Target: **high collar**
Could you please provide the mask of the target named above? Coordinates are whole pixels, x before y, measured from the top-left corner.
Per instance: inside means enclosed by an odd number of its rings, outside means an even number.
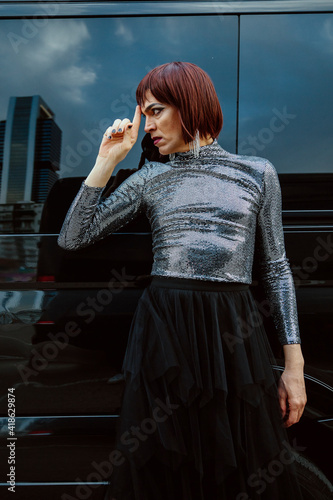
[[[212,156],[215,156],[224,152],[223,148],[219,144],[215,138],[213,143],[202,146],[199,149],[199,157],[195,159],[193,151],[179,152],[175,153],[175,159],[170,161],[170,163],[175,164],[180,164],[184,162],[191,161],[199,161]]]

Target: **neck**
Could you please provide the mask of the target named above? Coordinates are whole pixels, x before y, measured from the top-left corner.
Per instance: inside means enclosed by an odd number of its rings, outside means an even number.
[[[200,147],[203,146],[211,144],[215,141],[214,140],[212,137],[207,138],[209,139],[203,138],[205,139],[201,138],[200,141]]]
[[[211,144],[215,141],[214,140],[210,135],[208,138],[200,138],[200,147]],[[184,145],[182,149],[178,149],[177,153],[178,152],[186,152],[190,151],[190,149],[191,143],[184,143]]]
[[[210,136],[208,137],[200,138],[200,147],[208,145],[213,143],[214,141],[214,139]],[[190,142],[189,144],[188,142],[186,151],[189,151],[190,149]]]

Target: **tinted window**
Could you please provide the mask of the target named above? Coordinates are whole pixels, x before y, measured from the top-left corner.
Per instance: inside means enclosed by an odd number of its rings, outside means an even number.
[[[319,14],[315,15],[299,14],[295,15],[271,15],[241,16],[240,31],[240,102],[239,125],[239,152],[243,154],[253,154],[269,158],[275,165],[279,172],[290,173],[316,173],[333,172],[332,158],[333,154],[333,125],[332,116],[333,108],[332,93],[333,71],[333,14]]]
[[[141,78],[153,67],[172,60],[183,60],[196,63],[210,74],[215,84],[223,108],[225,124],[221,139],[226,149],[235,151],[236,135],[237,52],[237,16],[193,17],[172,17],[77,19],[3,20],[1,26],[2,76],[0,86],[0,138],[1,182],[0,229],[1,233],[20,232],[38,232],[41,206],[56,178],[86,176],[93,166],[102,134],[115,118],[132,118],[136,103],[135,90]],[[140,159],[141,149],[140,143],[144,133],[142,123],[139,140],[128,156],[115,170],[114,175],[121,168],[136,168]],[[17,210],[19,201],[20,214],[35,213],[34,222],[23,221]],[[23,223],[12,223],[15,218]],[[204,33],[204,43],[199,42]]]

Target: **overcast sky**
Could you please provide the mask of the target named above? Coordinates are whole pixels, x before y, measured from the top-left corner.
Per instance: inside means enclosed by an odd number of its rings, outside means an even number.
[[[98,149],[99,136],[115,118],[132,118],[135,107],[135,89],[140,80],[152,67],[174,60],[183,60],[196,63],[211,75],[218,93],[224,115],[224,127],[219,139],[220,145],[235,153],[236,129],[237,75],[237,17],[208,16],[204,17],[58,20],[46,19],[43,26],[36,26],[33,20],[8,20],[0,22],[0,49],[1,65],[0,96],[0,119],[6,119],[9,96],[41,95],[56,115],[56,122],[63,132],[60,176],[86,176],[92,168]],[[259,16],[241,16],[241,36],[239,153],[268,157],[280,172],[315,171],[332,172],[332,137],[333,27],[333,15],[307,15]],[[141,150],[139,143],[144,134],[142,123],[139,141],[126,160],[116,168],[136,168]]]
[[[90,131],[100,129],[101,135],[105,129],[103,122],[110,124],[117,118],[132,117],[135,109],[135,90],[142,77],[152,68],[160,64],[175,60],[185,60],[198,64],[211,75],[217,88],[227,123],[224,134],[227,147],[235,148],[237,42],[237,21],[234,17],[222,22],[217,18],[193,18],[186,20],[179,18],[60,20],[51,20],[30,39],[16,41],[16,34],[21,35],[24,28],[28,29],[24,21],[3,21],[1,25],[1,48],[2,70],[0,112],[1,120],[6,118],[8,100],[11,95],[41,95],[56,115],[56,121],[64,133],[62,153],[63,175],[87,175],[97,153],[97,133]],[[141,149],[138,141],[137,151],[131,154],[132,161],[123,162],[121,166],[134,168],[138,165]],[[76,158],[77,167],[71,172],[71,165],[75,164],[75,154],[69,155],[73,150],[81,153],[81,162]],[[205,44],[198,43],[199,30],[205,28]],[[89,150],[89,142],[92,150],[90,155],[82,153]],[[141,124],[141,138],[145,135]],[[211,48],[211,54],[207,54],[207,47]]]

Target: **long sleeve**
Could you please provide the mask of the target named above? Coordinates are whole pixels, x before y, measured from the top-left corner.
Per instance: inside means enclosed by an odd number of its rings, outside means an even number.
[[[145,184],[149,169],[148,165],[144,165],[143,167],[132,174],[114,191],[105,200],[101,200],[102,192],[104,188],[88,186],[83,182],[76,196],[67,213],[58,238],[58,242],[59,246],[67,250],[76,250],[93,243],[112,233],[129,222],[139,214],[144,209],[144,194]]]
[[[257,236],[256,245],[259,245],[259,271],[264,291],[271,305],[273,322],[276,328],[279,340],[282,345],[289,344],[301,344],[298,319],[295,289],[289,260],[286,256],[282,220],[282,203],[281,188],[275,167],[267,160],[263,181],[261,202],[257,222]]]

